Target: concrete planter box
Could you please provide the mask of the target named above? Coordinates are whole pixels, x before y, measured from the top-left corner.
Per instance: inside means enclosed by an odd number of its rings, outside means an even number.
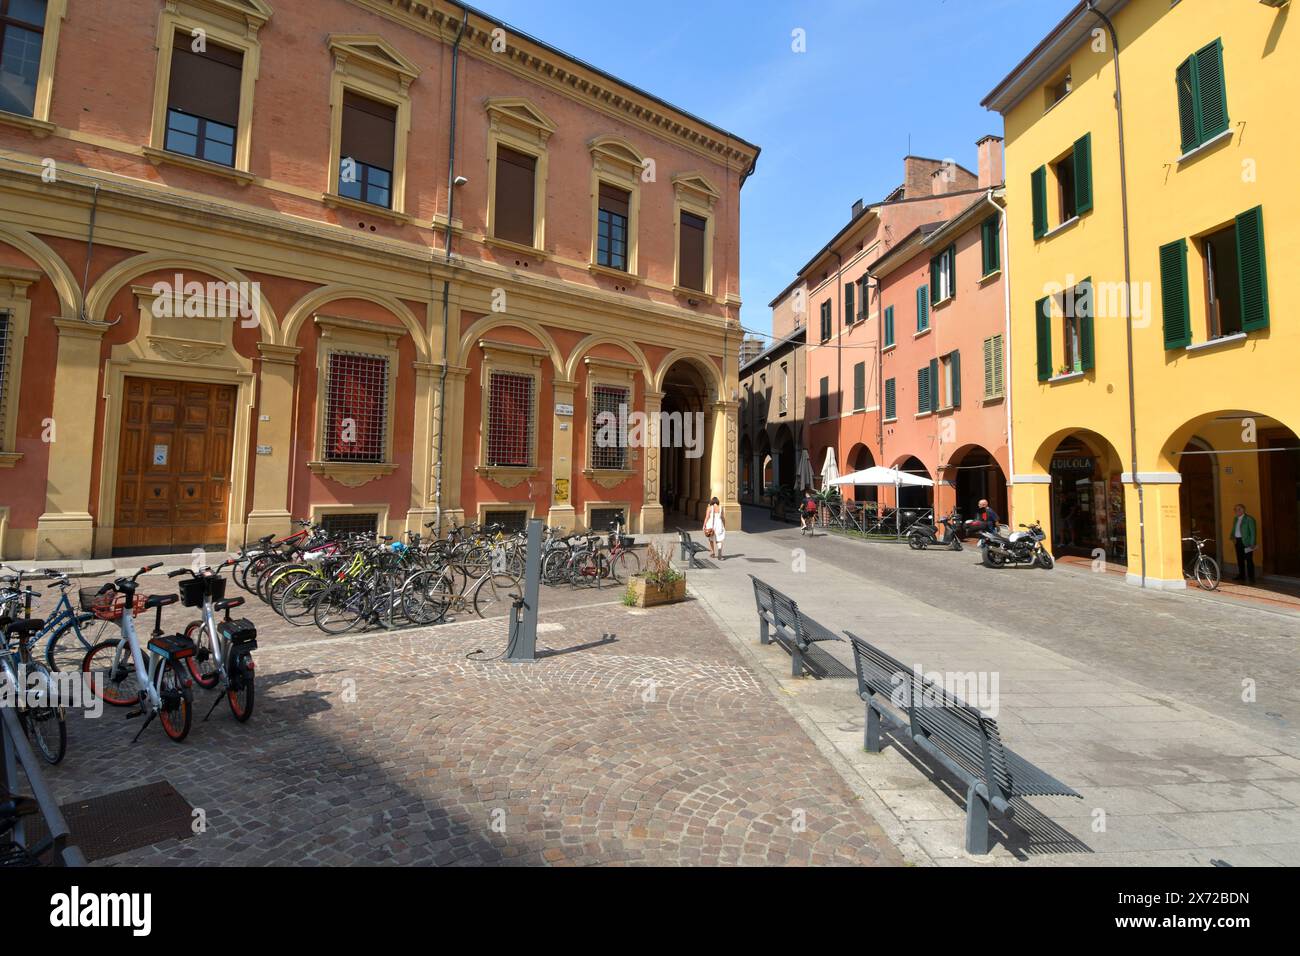
[[[629,581],[629,587],[635,595],[635,605],[642,608],[681,602],[685,600],[686,584],[685,577],[669,585],[661,587],[648,583],[643,575],[632,575]]]

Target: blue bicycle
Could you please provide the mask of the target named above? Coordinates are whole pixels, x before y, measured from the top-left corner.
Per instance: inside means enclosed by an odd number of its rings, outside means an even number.
[[[12,575],[0,575],[0,584],[11,589],[0,597],[0,617],[18,618],[22,611],[27,618],[31,615],[30,594],[26,598],[26,608],[22,607],[23,599],[18,592],[22,592],[24,577],[35,577],[53,582],[60,590],[59,599],[39,630],[26,636],[25,642],[30,652],[42,641],[46,641],[44,656],[47,666],[54,671],[77,672],[87,651],[103,640],[115,634],[117,629],[112,620],[92,612],[104,601],[95,589],[79,589],[77,608],[68,595],[73,583],[66,573],[53,569],[43,569],[38,572],[22,572],[0,564],[0,570],[9,570]]]

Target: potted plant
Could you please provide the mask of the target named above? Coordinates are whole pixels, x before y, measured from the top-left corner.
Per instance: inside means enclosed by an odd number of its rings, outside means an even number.
[[[672,566],[668,552],[651,543],[646,550],[644,570],[630,577],[624,601],[628,606],[647,607],[679,602],[685,599],[685,576]]]

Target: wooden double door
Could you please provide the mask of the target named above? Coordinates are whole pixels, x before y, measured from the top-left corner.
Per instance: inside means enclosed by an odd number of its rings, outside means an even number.
[[[235,386],[127,377],[125,384],[119,452],[113,543],[114,554],[159,553],[225,545],[230,493],[236,391]]]

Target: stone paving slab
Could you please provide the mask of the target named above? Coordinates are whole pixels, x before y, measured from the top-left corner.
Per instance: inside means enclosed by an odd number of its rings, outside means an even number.
[[[765,686],[759,673],[695,601],[646,612],[620,606],[617,591],[544,591],[539,645],[555,652],[530,665],[469,658],[499,656],[505,648],[505,619],[465,621],[433,628],[327,637],[312,629],[288,626],[260,606],[239,610],[259,623],[257,704],[249,724],[235,724],[223,702],[203,724],[211,692],[195,690],[201,702],[189,740],[175,745],[153,726],[132,746],[137,724],[113,709],[97,720],[71,714],[68,757],[47,776],[61,802],[165,779],[207,817],[204,832],[113,857],[108,864],[261,865],[901,864],[904,860],[854,792]],[[171,583],[150,575],[143,590],[166,591]],[[188,613],[175,606],[164,620],[177,628]]]
[[[1041,640],[1042,630],[1000,628],[998,613],[972,614],[969,600],[947,609],[870,579],[851,557],[857,550],[893,547],[865,542],[836,543],[822,555],[817,544],[783,528],[769,529],[746,513],[746,531],[728,532],[729,557],[716,571],[690,574],[690,586],[810,729],[823,752],[837,754],[836,767],[858,778],[854,788],[911,862],[951,865],[1206,865],[1215,858],[1237,865],[1287,865],[1300,834],[1300,735],[1266,718],[1247,726],[1206,710],[1180,690],[1193,682],[1152,685],[1133,679],[1127,663],[1146,641],[1160,642],[1164,632],[1149,633],[1148,615],[1175,617],[1179,605],[1153,602],[1143,592],[1110,590],[1088,610],[1093,630],[1109,625],[1123,653],[1110,658],[1086,643],[1087,657],[1076,658]],[[877,756],[862,751],[863,708],[852,682],[789,678],[789,658],[777,645],[759,646],[750,572],[786,592],[809,614],[833,631],[848,629],[922,671],[996,673],[1000,681],[997,718],[1008,746],[1079,790],[1085,799],[1031,798],[984,858],[964,853],[964,788],[895,741]],[[1255,672],[1262,690],[1293,695],[1295,657],[1264,656]],[[1000,608],[1025,585],[1014,575],[988,574],[980,578],[982,607]],[[1300,622],[1275,615],[1280,631],[1272,645],[1300,636]],[[846,642],[820,645],[852,667],[851,649]],[[1053,606],[1055,580],[1039,575],[1042,604]],[[935,556],[893,549],[898,565]],[[1190,623],[1205,613],[1203,603],[1188,611]],[[1227,649],[1234,635],[1222,633],[1213,636]],[[1214,644],[1202,642],[1202,653],[1212,660]],[[1063,585],[1076,590],[1080,573]],[[1237,681],[1226,665],[1225,681]]]

